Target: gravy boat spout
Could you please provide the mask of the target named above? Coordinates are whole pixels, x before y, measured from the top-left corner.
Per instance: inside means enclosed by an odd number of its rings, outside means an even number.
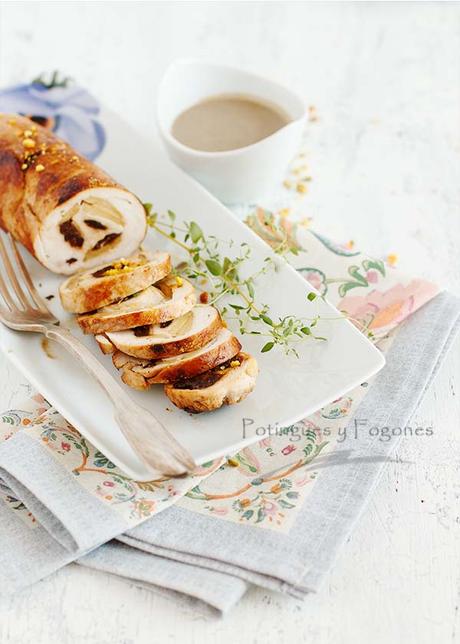
[[[158,96],[157,116],[160,133],[168,154],[174,162],[197,180],[224,203],[231,204],[245,202],[254,203],[279,186],[290,162],[298,149],[306,120],[306,111],[304,103],[295,93],[272,81],[242,70],[211,63],[184,60],[172,64],[167,70],[160,84]],[[258,100],[277,107],[289,117],[289,122],[271,135],[248,146],[226,151],[212,152],[196,150],[180,143],[171,133],[174,121],[183,111],[209,97],[219,95],[239,95]]]

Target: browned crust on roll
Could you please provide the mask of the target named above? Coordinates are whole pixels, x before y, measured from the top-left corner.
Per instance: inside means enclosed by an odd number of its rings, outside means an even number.
[[[158,324],[168,321],[176,316],[166,312],[159,312],[154,309],[146,309],[144,310],[125,314],[121,314],[115,318],[97,318],[96,314],[87,318],[82,317],[76,318],[79,324],[85,334],[96,334],[113,331],[119,331],[145,325]],[[191,297],[184,300],[184,310],[177,316],[181,315],[191,309],[195,302],[196,298],[193,293]]]
[[[181,299],[173,302],[163,308],[159,306],[155,307],[142,309],[125,313],[120,313],[114,316],[108,317],[101,316],[98,312],[85,314],[76,319],[85,334],[98,334],[113,331],[119,331],[129,329],[140,326],[164,323],[181,316],[191,310],[196,302],[196,293],[192,290]],[[167,287],[167,284],[163,284],[164,280],[155,285],[162,290]]]
[[[77,321],[85,334],[96,334],[114,331],[120,331],[140,326],[163,323],[180,316],[187,312],[192,308],[196,301],[196,293],[192,293],[182,300],[180,311],[178,306],[174,312],[167,310],[147,309],[119,315],[115,318],[98,318],[97,314],[78,317]]]
[[[151,366],[155,368],[155,374],[149,375],[149,362],[127,356],[118,351],[113,354],[113,363],[122,373],[122,380],[130,386],[139,389],[145,389],[154,384],[164,384],[193,377],[225,362],[239,353],[241,349],[241,344],[235,336],[231,335],[228,340],[189,360],[184,360],[180,363],[162,366],[160,361],[152,362]]]
[[[133,268],[132,270],[98,278],[94,278],[91,284],[70,286],[73,280],[77,281],[79,274],[72,276],[62,284],[59,290],[62,305],[68,311],[80,314],[95,310],[124,298],[144,289],[162,279],[171,272],[171,265],[170,256],[164,253],[164,259],[158,261],[152,260]],[[102,269],[97,267],[86,272],[91,275]],[[111,264],[106,262],[103,266],[108,266]],[[137,259],[133,255],[133,260]]]
[[[254,389],[258,372],[257,362],[251,355],[241,352],[236,357],[240,365],[226,369],[219,379],[209,386],[202,388],[192,388],[188,389],[173,383],[166,384],[163,389],[168,398],[178,407],[190,413],[199,413],[212,411],[226,405],[236,404],[248,396]]]
[[[102,353],[106,355],[112,354],[116,351],[116,347],[112,343],[104,334],[98,334],[94,337]]]
[[[84,190],[96,188],[116,188],[124,190],[122,186],[90,161],[76,152],[72,147],[49,130],[44,128],[25,117],[17,115],[0,114],[0,212],[0,227],[9,232],[34,255],[34,241],[43,222],[51,211]],[[24,133],[27,129],[33,131],[34,148],[28,149],[24,146]],[[34,152],[34,157],[25,158],[26,152]],[[44,168],[41,172],[35,171],[38,163]],[[27,168],[21,169],[25,163]]]
[[[199,349],[207,344],[216,336],[218,332],[223,326],[222,321],[219,314],[211,323],[208,327],[190,337],[179,340],[150,346],[151,358],[163,358],[170,357]],[[133,349],[132,356],[135,353]]]
[[[173,365],[160,370],[155,376],[149,379],[150,384],[166,383],[188,378],[208,370],[225,362],[239,353],[242,347],[238,339],[232,335],[227,342],[220,344],[216,347],[208,351],[190,361],[185,361],[183,364]]]
[[[222,327],[223,329],[223,323],[219,314],[211,322],[209,326],[190,336],[182,339],[150,345],[146,347],[138,346],[123,347],[123,351],[128,355],[144,359],[159,359],[171,357],[199,349],[209,343],[217,334]],[[103,349],[100,342],[101,350],[106,353],[108,352],[106,342]],[[108,342],[112,342],[111,338],[106,338]],[[117,345],[112,345],[118,349]]]

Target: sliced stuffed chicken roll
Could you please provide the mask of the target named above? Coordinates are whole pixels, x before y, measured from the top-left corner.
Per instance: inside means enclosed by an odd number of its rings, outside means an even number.
[[[20,242],[45,266],[53,272],[69,274],[132,254],[139,246],[146,233],[146,220],[144,207],[138,198],[48,130],[21,116],[0,114],[0,226]]]
[[[145,289],[116,303],[103,307],[95,312],[82,315],[77,318],[78,323],[85,333],[91,333],[96,334],[114,331],[118,331],[140,326],[154,324],[160,324],[181,316],[191,310],[196,301],[196,295],[193,286],[187,281],[181,278],[173,276],[168,277]]]
[[[169,357],[201,348],[212,340],[223,326],[219,312],[213,306],[197,306],[183,316],[158,325],[146,325],[123,331],[108,333],[103,337],[97,334],[96,339],[104,353],[111,352],[106,344],[107,339],[113,350],[117,349],[131,356],[147,359]]]
[[[142,250],[126,259],[122,258],[105,264],[94,269],[71,276],[60,286],[59,293],[63,307],[68,311],[76,313],[83,313],[96,310],[145,289],[168,275],[171,269],[170,255],[165,252],[157,252],[149,254]]]
[[[123,381],[128,385],[137,389],[145,389],[154,384],[175,382],[190,378],[209,370],[226,362],[240,352],[241,345],[238,339],[226,328],[222,328],[214,339],[202,348],[173,357],[156,360],[145,360],[131,357],[118,351],[113,354],[113,363],[121,372]]]
[[[256,360],[248,354],[242,352],[225,363],[194,377],[165,385],[164,390],[168,398],[178,407],[190,413],[198,413],[215,410],[224,405],[234,404],[243,400],[255,387],[258,371],[258,366]]]

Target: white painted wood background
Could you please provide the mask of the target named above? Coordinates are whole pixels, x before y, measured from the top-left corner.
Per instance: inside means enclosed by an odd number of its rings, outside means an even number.
[[[349,240],[379,256],[397,252],[401,268],[436,279],[460,295],[460,4],[450,3],[311,4],[283,2],[36,3],[1,3],[0,8],[0,85],[27,80],[44,70],[59,69],[71,75],[150,136],[153,130],[156,86],[167,64],[177,57],[194,56],[242,65],[293,85],[317,108],[321,119],[309,133],[309,161],[313,180],[310,193],[301,201],[305,214],[314,217],[315,226],[339,240]],[[313,642],[317,644],[460,643],[460,509],[460,339],[458,339],[419,409],[417,420],[434,426],[434,437],[406,440],[398,451],[396,462],[389,464],[371,503],[319,594],[302,604],[254,589],[224,622],[209,622],[187,613],[166,600],[105,575],[70,566],[19,595],[0,601],[0,642],[11,644],[85,643],[228,642]],[[0,406],[5,409],[24,391],[24,380],[0,357]]]

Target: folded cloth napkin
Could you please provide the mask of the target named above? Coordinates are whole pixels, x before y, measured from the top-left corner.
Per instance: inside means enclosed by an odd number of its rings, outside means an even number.
[[[458,301],[446,294],[436,295],[438,289],[425,282],[405,278],[378,261],[334,245],[314,233],[301,229],[296,237],[308,253],[309,265],[296,267],[344,310],[382,342],[409,314],[431,299],[396,336],[388,354],[388,365],[371,386],[362,386],[283,434],[264,437],[260,443],[237,454],[231,464],[218,462],[204,464],[191,478],[140,483],[130,480],[37,395],[24,405],[3,415],[0,461],[1,493],[4,503],[0,505],[0,590],[8,593],[28,585],[75,559],[84,565],[111,572],[153,589],[165,588],[170,596],[188,595],[195,607],[212,606],[215,611],[225,612],[244,594],[247,581],[300,596],[316,584],[356,519],[392,443],[370,433],[352,442],[342,440],[344,427],[352,415],[380,427],[406,423],[453,335],[458,315]],[[130,549],[115,542],[100,546],[115,537],[134,548]],[[351,298],[346,294],[351,287],[363,294]],[[339,466],[341,486],[336,486]],[[303,261],[300,253],[294,261]]]
[[[0,550],[0,594],[9,594],[35,582],[120,534],[130,526],[165,508],[215,467],[218,463],[201,468],[195,477],[154,482],[148,484],[131,481],[91,445],[37,394],[1,416],[0,437],[3,441],[0,448]],[[169,561],[166,569],[163,560],[112,542],[81,559],[86,565],[131,579],[136,583],[182,600],[185,604],[202,610],[223,612],[244,594],[247,585],[237,578],[203,569],[193,574],[193,588],[187,588],[190,566]]]
[[[161,514],[122,535],[119,540],[150,553],[234,575],[254,584],[300,597],[315,590],[353,526],[378,480],[382,467],[403,435],[412,436],[414,440],[430,439],[433,428],[411,426],[410,421],[424,393],[450,345],[460,323],[460,300],[443,292],[416,313],[399,332],[387,354],[387,366],[374,380],[367,395],[341,434],[335,433],[337,441],[328,457],[320,457],[297,471],[297,476],[291,474],[298,461],[293,460],[280,471],[258,472],[246,479],[248,485],[242,486],[233,473],[216,473],[196,486],[188,496]],[[222,490],[233,491],[245,488],[244,493],[229,494],[234,500],[240,520],[223,521],[219,515],[219,498],[226,498]],[[289,530],[273,529],[273,522],[266,530],[260,529],[267,516],[273,518],[291,512],[297,514]],[[310,487],[303,503],[294,507],[302,493],[305,479],[310,477]],[[243,494],[249,503],[242,505]]]
[[[131,582],[179,603],[184,607],[211,617],[223,615],[238,602],[246,591],[248,584],[241,579],[200,566],[191,565],[151,554],[141,549],[129,547],[116,541],[112,541],[79,559],[78,563],[89,568],[106,572]]]

